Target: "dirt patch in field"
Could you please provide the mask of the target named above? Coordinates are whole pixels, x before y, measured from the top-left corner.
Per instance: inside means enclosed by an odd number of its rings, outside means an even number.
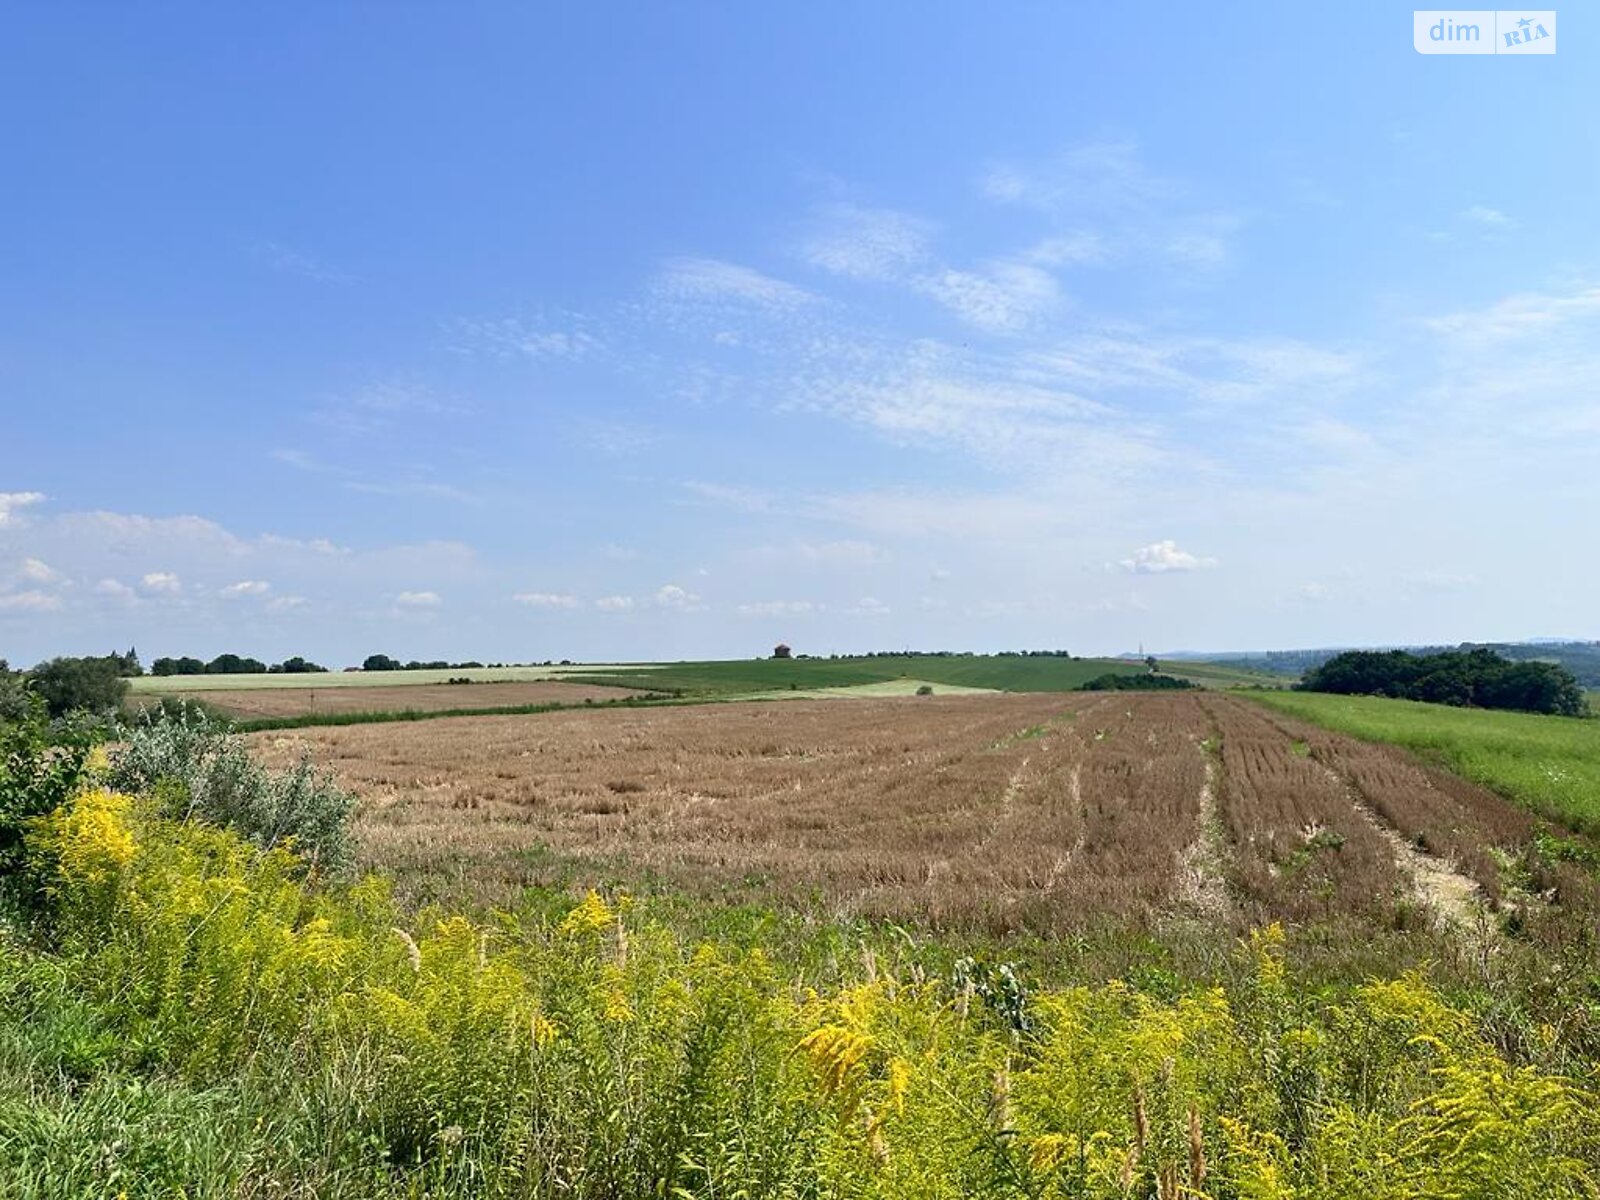
[[[546,681],[465,684],[403,684],[394,686],[273,688],[206,691],[184,694],[241,720],[362,712],[416,711],[423,712],[549,704],[582,704],[645,694],[626,688]],[[133,698],[136,704],[150,704],[161,697],[145,692]]]

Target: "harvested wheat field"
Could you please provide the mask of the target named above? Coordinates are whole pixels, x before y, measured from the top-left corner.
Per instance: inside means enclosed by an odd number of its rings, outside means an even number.
[[[745,889],[766,899],[821,900],[842,912],[987,931],[1068,929],[1103,920],[1140,924],[1181,916],[1241,929],[1272,920],[1362,919],[1391,929],[1438,920],[1461,923],[1507,896],[1506,868],[1535,836],[1535,820],[1496,796],[1396,751],[1295,724],[1246,702],[1218,695],[1122,695],[1009,695],[717,705],[444,719],[406,726],[368,725],[257,735],[262,754],[281,762],[305,749],[364,799],[360,833],[366,858],[407,880],[454,879],[482,900],[505,901],[555,863],[589,868],[597,879],[649,878],[698,889]]]
[[[197,695],[205,704],[240,720],[297,717],[306,715],[406,711],[427,712],[520,706],[595,703],[647,694],[628,688],[547,681],[474,683],[469,685],[425,684],[356,687],[252,688],[206,691]],[[151,691],[135,698],[135,703],[155,703],[162,695]]]

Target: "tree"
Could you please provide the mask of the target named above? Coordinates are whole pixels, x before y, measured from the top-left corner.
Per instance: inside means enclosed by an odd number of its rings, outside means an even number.
[[[12,672],[6,659],[0,659],[0,724],[9,721],[19,721],[28,716],[36,702],[28,690],[26,677],[21,672]]]
[[[300,656],[295,656],[285,660],[272,670],[288,674],[315,673],[326,673],[328,669]]]
[[[245,657],[230,653],[225,653],[218,656],[204,667],[205,674],[247,674],[266,673],[267,669],[266,664],[253,658]]]
[[[367,671],[391,671],[403,669],[402,664],[396,660],[384,654],[375,654],[369,656],[363,661],[362,670]]]
[[[1155,656],[1151,655],[1145,657],[1144,662],[1150,672],[1154,673],[1159,671],[1159,666],[1158,661]]]
[[[29,674],[31,689],[45,704],[51,716],[62,716],[77,709],[97,713],[113,712],[120,708],[129,687],[119,670],[120,660],[117,656],[76,658],[58,657],[38,665]]]
[[[169,657],[155,659],[151,666],[151,674],[161,677],[204,674],[206,669],[205,665],[201,660],[191,657],[174,658]]]
[[[774,647],[772,655],[773,659],[788,659],[792,657],[792,650],[788,645],[780,643]]]
[[[1568,716],[1582,715],[1586,710],[1585,697],[1576,679],[1559,664],[1535,661],[1513,662],[1486,648],[1429,653],[1353,651],[1336,655],[1306,673],[1298,687],[1302,690],[1358,695],[1375,695],[1447,705],[1507,709]]]

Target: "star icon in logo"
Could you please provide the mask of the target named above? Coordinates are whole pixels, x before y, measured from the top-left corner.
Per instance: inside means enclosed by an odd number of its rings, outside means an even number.
[[[1525,17],[1518,21],[1518,27],[1524,29],[1534,22],[1529,18]]]

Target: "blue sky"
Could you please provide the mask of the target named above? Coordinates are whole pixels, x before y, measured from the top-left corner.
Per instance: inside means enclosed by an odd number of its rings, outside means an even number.
[[[14,662],[136,644],[142,654],[303,653],[340,665],[370,654],[483,659],[736,657],[785,641],[806,652],[923,648],[1213,649],[1600,634],[1595,523],[1600,471],[1600,81],[1591,13],[1563,9],[1556,56],[1420,56],[1411,48],[1411,9],[1391,5],[884,5],[351,5],[256,11],[205,5],[39,6],[12,12],[0,54],[6,185],[0,192],[0,651]]]

